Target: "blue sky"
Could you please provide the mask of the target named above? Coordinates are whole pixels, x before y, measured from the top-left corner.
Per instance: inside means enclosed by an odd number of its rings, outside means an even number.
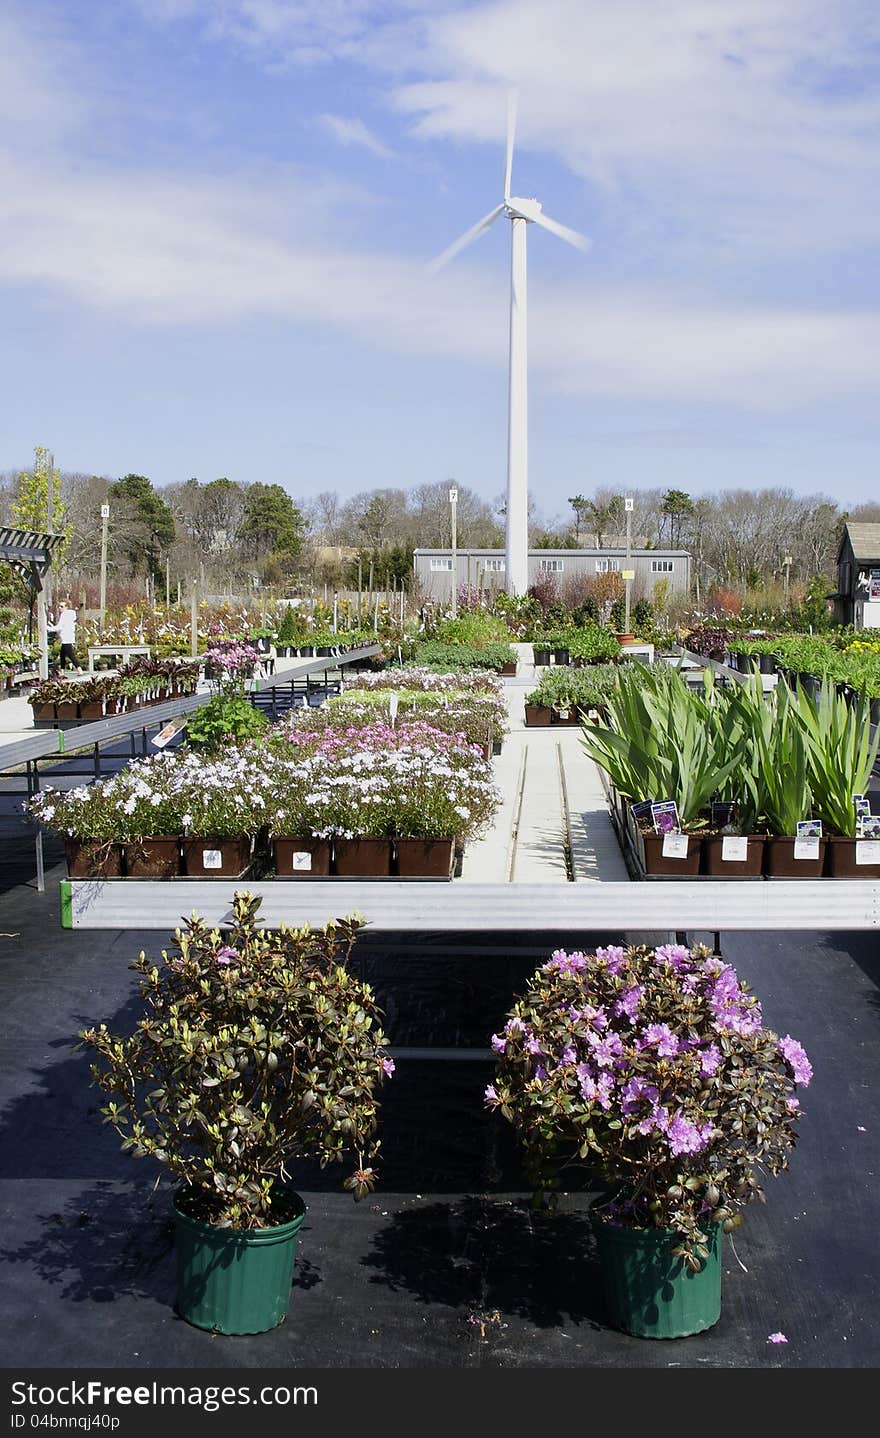
[[[586,256],[529,228],[531,490],[544,514],[563,513],[568,495],[594,486],[712,488],[780,484],[849,501],[874,499],[880,428],[880,9],[870,0],[392,0],[3,0],[0,4],[0,469],[28,464],[35,443],[48,445],[62,469],[147,473],[158,484],[191,477],[281,481],[297,496],[457,478],[491,499],[503,489],[506,463],[507,280],[509,228],[503,221],[436,277],[424,263],[501,199],[507,88],[520,92],[513,192],[540,198],[549,214],[590,236]]]

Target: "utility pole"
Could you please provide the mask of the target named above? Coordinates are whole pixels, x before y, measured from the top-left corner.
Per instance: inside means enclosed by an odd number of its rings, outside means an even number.
[[[634,574],[631,563],[632,516],[634,505],[633,497],[625,497],[626,526],[626,566],[624,571],[625,593],[625,613],[624,632],[629,635],[630,629],[631,587]]]
[[[786,555],[783,560],[784,574],[784,606],[787,610],[789,603],[790,575],[790,571],[793,560],[792,555]]]
[[[452,582],[452,616],[454,620],[457,616],[457,513],[458,491],[457,485],[453,479],[450,485],[448,493],[451,510]]]
[[[191,592],[191,657],[196,658],[198,654],[198,598],[199,590],[198,579],[193,575],[190,582]]]
[[[47,459],[47,471],[46,475],[47,489],[47,531],[50,535],[55,532],[54,521],[54,454],[48,454]],[[51,601],[52,595],[52,577],[51,563],[45,577],[45,594],[47,606]]]
[[[166,614],[170,613],[170,557],[166,556],[165,577],[165,592]]]
[[[108,539],[108,523],[110,511],[109,504],[101,504],[101,520],[102,524],[100,570],[100,601],[99,634],[103,639],[105,622],[106,602],[106,582]]]

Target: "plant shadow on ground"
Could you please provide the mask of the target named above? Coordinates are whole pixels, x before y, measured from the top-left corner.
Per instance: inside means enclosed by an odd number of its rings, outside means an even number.
[[[470,1316],[496,1314],[520,1317],[539,1328],[557,1327],[567,1322],[586,1323],[596,1330],[607,1325],[605,1305],[589,1220],[584,1211],[535,1211],[526,1200],[512,1202],[481,1196],[399,1210],[391,1223],[374,1238],[374,1251],[360,1261],[374,1271],[370,1282],[414,1295],[421,1302],[465,1308]]]
[[[880,953],[878,949],[876,933],[868,931],[854,931],[852,932],[828,932],[820,935],[824,945],[833,953],[837,953],[850,960],[858,967],[873,986],[868,995],[868,1004],[876,1016],[880,1019]]]
[[[0,1245],[0,1261],[8,1265],[27,1264],[38,1278],[59,1288],[61,1298],[72,1302],[111,1303],[125,1295],[150,1299],[171,1307],[175,1298],[174,1223],[171,1206],[172,1184],[127,1187],[104,1181],[76,1194],[57,1210],[35,1215],[38,1232],[16,1245]],[[300,1255],[295,1268],[294,1288],[309,1289],[321,1281],[320,1270]]]

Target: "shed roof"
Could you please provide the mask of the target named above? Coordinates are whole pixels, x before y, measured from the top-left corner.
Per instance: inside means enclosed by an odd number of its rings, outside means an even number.
[[[849,538],[854,557],[858,561],[880,561],[880,522],[847,522],[845,528],[846,533]]]

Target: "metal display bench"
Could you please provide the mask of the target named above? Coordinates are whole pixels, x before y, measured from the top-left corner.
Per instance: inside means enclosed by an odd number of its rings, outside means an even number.
[[[338,915],[361,913],[372,931],[444,933],[468,931],[518,932],[523,930],[600,932],[681,931],[685,920],[687,932],[741,930],[880,930],[880,882],[868,880],[783,880],[750,884],[708,880],[662,884],[600,881],[559,885],[522,883],[494,884],[385,879],[367,880],[225,879],[115,880],[63,880],[61,886],[62,925],[67,928],[173,930],[194,910],[217,927],[229,922],[234,890],[246,890],[262,897],[261,920],[268,925],[322,925]]]

